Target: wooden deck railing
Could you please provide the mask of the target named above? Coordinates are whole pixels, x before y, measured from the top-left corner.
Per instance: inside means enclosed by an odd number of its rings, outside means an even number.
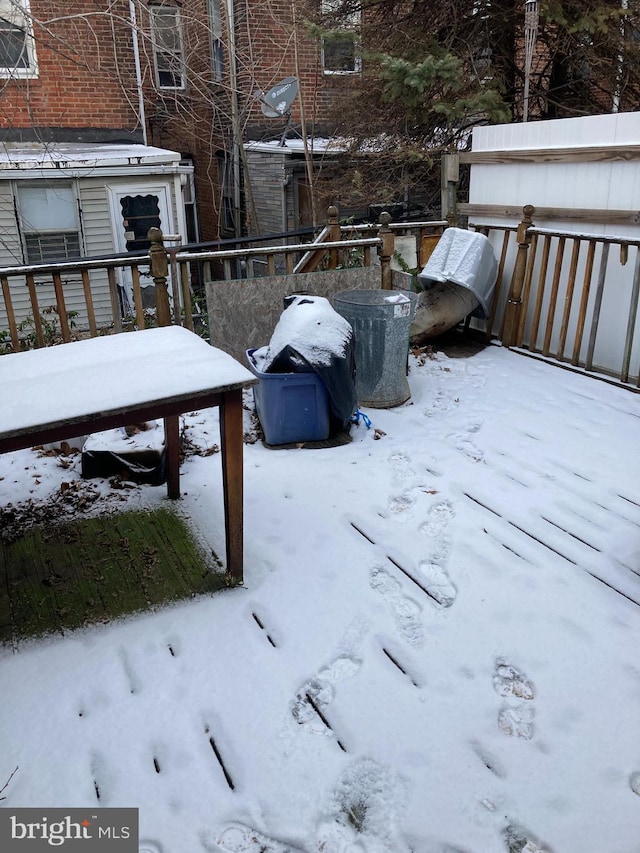
[[[339,224],[337,208],[329,208],[328,225],[314,242],[262,246],[249,243],[240,248],[213,250],[207,248],[187,251],[178,246],[165,247],[159,228],[150,230],[151,247],[148,254],[97,259],[85,258],[53,264],[27,265],[0,268],[0,351],[17,351],[28,346],[40,347],[57,342],[67,342],[80,335],[88,336],[175,323],[194,329],[192,273],[198,266],[201,280],[252,278],[268,275],[373,264],[373,249],[379,256],[382,287],[391,287],[391,264],[394,253],[394,233],[413,233],[419,246],[427,236],[441,233],[447,222],[391,223],[389,214],[381,214],[379,225],[352,226]],[[154,299],[144,296],[143,277],[153,281]],[[123,304],[124,281],[133,299],[129,312]],[[144,307],[153,302],[153,308]]]
[[[486,336],[496,335],[506,346],[522,349],[537,356],[589,372],[612,377],[621,383],[640,388],[640,336],[636,332],[640,297],[640,238],[544,228],[533,225],[539,211],[527,204],[522,210],[523,218],[518,226],[470,225],[489,236],[500,255],[498,281],[494,297],[491,317],[486,326]],[[628,262],[631,249],[633,263]]]

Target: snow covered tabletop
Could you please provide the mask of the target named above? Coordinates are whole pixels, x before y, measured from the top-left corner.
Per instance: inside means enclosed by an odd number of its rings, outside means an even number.
[[[20,353],[4,355],[0,359],[0,436],[18,433],[43,424],[56,424],[98,413],[107,413],[162,400],[178,399],[213,391],[226,391],[250,385],[256,381],[251,372],[226,353],[211,346],[194,333],[181,327],[172,326],[113,335]]]

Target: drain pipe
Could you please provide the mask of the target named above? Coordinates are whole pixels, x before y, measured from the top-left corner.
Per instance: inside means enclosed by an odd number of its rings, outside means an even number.
[[[620,109],[621,94],[625,55],[624,46],[625,24],[624,16],[620,21],[620,50],[616,62],[616,81],[612,101],[612,113],[618,113]],[[622,0],[621,5],[622,10],[626,12],[628,8],[628,0]]]
[[[229,70],[231,97],[231,110],[233,141],[232,154],[234,215],[236,236],[241,236],[242,231],[241,224],[241,198],[240,175],[240,146],[242,145],[237,92],[237,68],[234,0],[225,0],[225,12],[229,53]]]
[[[143,142],[144,146],[148,145],[144,100],[142,84],[142,77],[139,51],[138,32],[135,4],[135,0],[129,0],[130,26],[131,26],[135,69],[139,111],[139,118],[142,128]]]

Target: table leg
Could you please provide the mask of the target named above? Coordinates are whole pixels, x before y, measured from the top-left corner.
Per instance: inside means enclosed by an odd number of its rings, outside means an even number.
[[[220,407],[221,458],[223,482],[227,571],[235,581],[242,583],[243,579],[243,442],[242,389],[223,392]]]
[[[166,456],[167,480],[167,494],[170,499],[178,499],[180,496],[180,448],[179,425],[179,415],[164,417]]]

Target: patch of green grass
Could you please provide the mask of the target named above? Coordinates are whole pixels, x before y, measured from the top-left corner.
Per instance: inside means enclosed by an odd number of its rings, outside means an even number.
[[[157,608],[165,604],[217,591],[228,586],[217,557],[205,558],[184,521],[170,509],[163,507],[149,512],[139,511],[81,519],[58,525],[47,525],[31,529],[11,543],[0,543],[0,643],[17,643],[20,639],[51,633],[62,633],[92,623],[103,622],[135,612]]]

